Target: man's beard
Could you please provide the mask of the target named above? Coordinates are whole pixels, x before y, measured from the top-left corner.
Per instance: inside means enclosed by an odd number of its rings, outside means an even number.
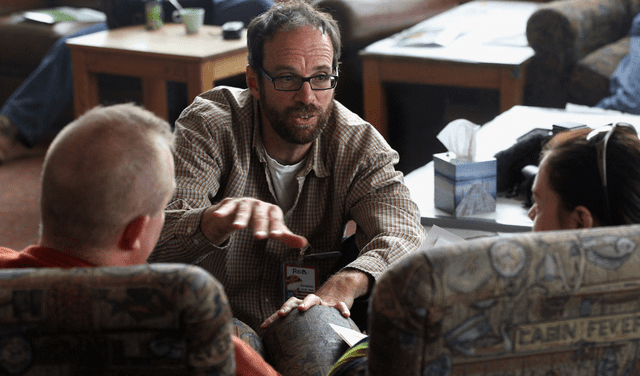
[[[286,108],[282,113],[267,103],[264,87],[260,85],[260,107],[266,118],[277,135],[286,142],[293,144],[304,145],[312,142],[316,140],[324,130],[333,111],[334,105],[333,96],[326,109],[323,109],[313,104],[307,105],[297,102],[294,106]],[[285,122],[294,114],[303,116],[306,114],[316,116],[316,122],[301,128],[289,125]]]

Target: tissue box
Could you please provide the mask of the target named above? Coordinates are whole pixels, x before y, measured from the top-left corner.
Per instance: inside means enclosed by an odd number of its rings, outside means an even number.
[[[434,187],[435,207],[457,216],[462,216],[496,211],[496,185],[497,163],[495,158],[482,161],[467,161],[455,159],[453,153],[441,153],[433,155],[435,183]]]

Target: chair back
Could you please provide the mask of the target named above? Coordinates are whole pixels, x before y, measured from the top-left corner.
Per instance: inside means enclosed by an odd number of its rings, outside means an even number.
[[[476,240],[413,254],[401,260],[384,274],[376,286],[371,305],[368,371],[372,376],[463,375],[635,375],[640,374],[640,225],[579,230],[532,233]]]
[[[12,269],[0,270],[0,373],[27,375],[186,375],[235,375],[235,362],[231,334],[231,312],[222,285],[200,267],[178,264],[150,264],[127,267]]]

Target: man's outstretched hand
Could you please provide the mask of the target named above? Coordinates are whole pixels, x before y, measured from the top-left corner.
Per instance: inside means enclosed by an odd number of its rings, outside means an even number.
[[[277,240],[292,248],[304,248],[308,243],[307,239],[290,231],[284,223],[282,210],[276,205],[271,204],[252,198],[226,198],[221,202],[206,209],[202,216],[201,227],[204,234],[213,244],[220,245],[230,237],[233,232],[249,227],[253,229],[254,235],[257,239],[272,239]]]

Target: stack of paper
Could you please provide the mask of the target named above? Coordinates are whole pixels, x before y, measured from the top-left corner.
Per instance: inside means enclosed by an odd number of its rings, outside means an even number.
[[[51,24],[58,22],[66,21],[89,22],[106,22],[106,15],[102,12],[88,8],[78,8],[68,7],[64,7],[59,7],[47,9],[36,10],[24,12],[23,17],[28,20],[44,23]]]

